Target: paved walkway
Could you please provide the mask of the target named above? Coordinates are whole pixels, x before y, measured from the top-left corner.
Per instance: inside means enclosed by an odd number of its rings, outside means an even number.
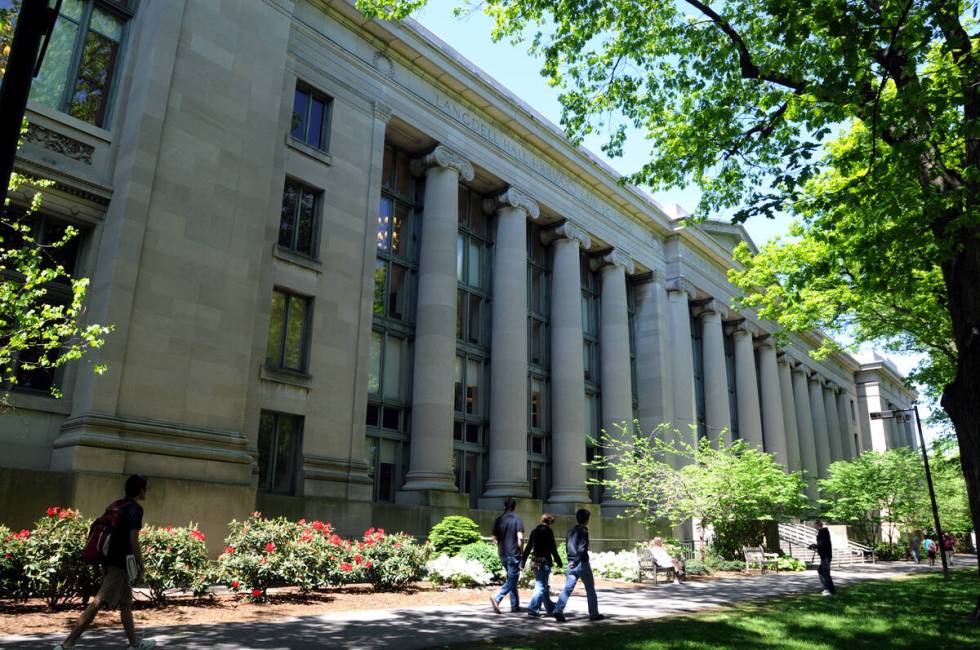
[[[492,614],[488,605],[439,606],[347,612],[257,622],[152,628],[146,630],[147,637],[156,639],[160,648],[179,648],[183,650],[286,650],[327,647],[369,649],[378,648],[419,649],[541,632],[553,634],[560,629],[654,618],[697,611],[731,603],[819,591],[819,580],[815,571],[773,574],[751,579],[734,579],[632,588],[598,589],[600,611],[608,616],[607,622],[591,623],[587,620],[584,593],[579,585],[566,610],[570,620],[562,625],[549,618],[531,619],[524,614]],[[881,563],[833,570],[834,582],[841,586],[867,579],[890,579],[917,572],[938,571],[942,568],[906,563]],[[124,646],[121,629],[98,629],[85,635],[77,646],[78,650]],[[45,635],[41,636],[0,636],[0,648],[50,648],[64,636]]]

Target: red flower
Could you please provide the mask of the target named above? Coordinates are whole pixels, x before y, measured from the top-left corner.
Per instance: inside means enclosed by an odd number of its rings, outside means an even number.
[[[259,598],[261,597],[263,593],[261,589],[256,588],[252,590],[251,594],[253,598]]]
[[[306,522],[305,518],[301,518],[297,523],[300,525],[305,525],[306,523]]]
[[[363,549],[364,547],[364,543],[362,542],[358,542],[358,544],[357,544],[359,549]]]
[[[192,530],[191,532],[190,530],[190,535],[195,539],[203,542],[206,538],[204,534],[196,530]]]
[[[58,515],[59,519],[71,518],[74,514],[73,510],[67,509],[62,509],[58,511]]]
[[[308,533],[305,533],[301,536],[300,541],[303,542],[308,542],[312,540],[313,539],[312,535]]]
[[[338,546],[342,543],[338,535],[334,534],[330,537],[330,543],[336,546]]]
[[[26,539],[30,537],[30,531],[26,529],[22,529],[20,532],[15,535],[15,538],[20,539]]]
[[[371,561],[367,561],[364,563],[364,567],[367,568],[371,568],[373,565]]]
[[[364,535],[367,539],[367,537],[371,537],[374,533],[376,529],[372,527],[365,531]]]
[[[353,566],[349,563],[344,562],[340,564],[340,569],[345,572],[349,572],[353,570]]]
[[[354,563],[356,564],[360,564],[361,562],[361,557],[359,554],[355,554],[354,557]]]
[[[401,546],[399,542],[394,542],[393,544],[394,548],[400,548],[400,546]],[[428,544],[428,541],[427,542]]]
[[[265,545],[265,549],[266,553],[273,553],[277,550],[275,544],[270,542]]]
[[[47,510],[47,515],[49,516],[53,516],[57,515],[60,509],[61,508],[55,507],[48,507]]]
[[[240,587],[240,581],[238,580],[233,580],[231,583],[231,587],[236,590]]]
[[[234,546],[226,546],[224,549],[224,553],[227,554],[232,554],[236,551]]]
[[[378,528],[376,532],[377,535],[383,536],[385,534],[383,528]]]
[[[252,511],[254,512],[250,515],[254,518],[260,518],[261,516],[261,512],[257,511]]]
[[[173,526],[168,526],[170,525],[166,526],[164,530],[169,533],[172,532],[173,532]]]
[[[325,527],[323,523],[324,522],[322,522],[318,520],[313,522],[312,526],[315,530],[319,531],[323,531]]]

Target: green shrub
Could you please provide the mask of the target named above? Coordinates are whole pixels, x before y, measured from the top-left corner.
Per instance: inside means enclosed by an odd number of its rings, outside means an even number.
[[[289,584],[297,586],[306,591],[364,581],[364,559],[351,541],[341,538],[334,530],[330,523],[318,520],[311,522],[302,519],[294,524],[294,541],[284,549],[287,555],[284,565],[283,579]]]
[[[403,533],[385,534],[384,530],[371,528],[365,531],[362,541],[357,544],[363,556],[362,562],[364,577],[377,590],[397,590],[405,587],[408,583],[422,579],[426,572],[426,565],[431,553],[431,544],[421,544],[413,537]]]
[[[233,590],[246,589],[250,599],[254,601],[265,600],[269,586],[296,584],[298,580],[305,580],[308,566],[303,560],[303,555],[293,552],[292,545],[300,539],[302,528],[284,518],[266,519],[255,511],[248,519],[242,522],[235,520],[229,523],[229,534],[226,539],[224,552],[218,557],[218,574]]]
[[[30,531],[26,529],[16,532],[12,531],[4,526],[0,526],[0,599],[25,600],[30,596],[29,585],[25,575],[24,566],[26,560],[25,556],[27,541],[30,535]]]
[[[460,549],[458,555],[466,559],[479,561],[483,566],[486,571],[498,580],[502,581],[505,577],[505,573],[497,551],[496,545],[486,542],[481,541],[467,544]]]
[[[707,575],[711,574],[711,569],[699,560],[688,560],[685,564],[685,573],[688,575]]]
[[[778,567],[779,571],[802,571],[806,570],[806,564],[802,561],[790,556],[784,556],[779,558],[778,563]]]
[[[447,516],[433,527],[428,535],[435,554],[445,554],[451,557],[457,555],[463,546],[480,541],[481,537],[479,528],[473,520],[464,516]]]
[[[144,583],[150,590],[150,594],[155,603],[162,606],[166,601],[166,592],[171,590],[190,591],[196,596],[203,595],[209,586],[212,572],[204,537],[193,523],[186,527],[163,527],[147,526],[142,529],[139,536],[145,572]]]
[[[907,552],[905,547],[897,544],[879,543],[875,547],[875,555],[877,560],[886,561],[892,561],[905,559]]]
[[[67,508],[49,507],[46,516],[38,520],[25,540],[23,570],[30,595],[44,600],[50,608],[55,609],[76,598],[81,598],[84,603],[96,592],[101,581],[101,576],[97,568],[83,562],[81,555],[92,520],[84,518],[77,512]]]

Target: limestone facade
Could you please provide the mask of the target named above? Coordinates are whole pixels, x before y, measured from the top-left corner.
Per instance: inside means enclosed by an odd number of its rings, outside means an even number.
[[[92,278],[86,318],[116,327],[90,362],[107,363],[110,372],[96,377],[84,362],[56,373],[65,397],[56,401],[41,391],[13,390],[14,411],[0,419],[4,471],[49,475],[53,498],[94,511],[113,494],[114,479],[138,471],[154,478],[147,518],[178,523],[194,517],[220,539],[222,523],[253,510],[330,518],[347,533],[372,524],[424,533],[443,513],[471,511],[483,520],[508,496],[520,497],[523,511],[570,513],[582,504],[608,516],[622,506],[587,486],[584,462],[596,452],[589,438],[636,418],[645,431],[667,421],[685,438],[745,439],[791,467],[824,477],[828,463],[868,450],[913,443],[906,422],[884,430],[867,412],[914,399],[888,364],[864,365],[844,353],[817,362],[809,356],[821,336],[795,337],[777,349],[772,324],[733,307],[736,292],[725,278],[735,243],[749,239],[741,227],[715,221],[684,228],[678,210],[664,208],[633,187],[618,185],[615,171],[566,141],[558,129],[419,25],[366,22],[347,0],[176,0],[138,3],[124,25],[107,114],[100,127],[34,100],[28,118],[46,135],[25,140],[17,168],[57,181],[45,194],[44,217],[82,228],[76,274]],[[636,528],[605,517],[601,537],[630,537]],[[28,516],[7,500],[0,521]]]

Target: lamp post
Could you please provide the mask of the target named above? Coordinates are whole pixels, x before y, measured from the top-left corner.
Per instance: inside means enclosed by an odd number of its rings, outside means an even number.
[[[933,517],[939,544],[943,544],[943,532],[941,526],[927,452],[922,430],[917,404],[914,404],[912,408],[906,409],[896,409],[870,413],[870,419],[894,419],[897,413],[914,413],[925,470],[926,479],[930,498]],[[949,580],[949,569],[945,549],[940,548],[944,579]]]

